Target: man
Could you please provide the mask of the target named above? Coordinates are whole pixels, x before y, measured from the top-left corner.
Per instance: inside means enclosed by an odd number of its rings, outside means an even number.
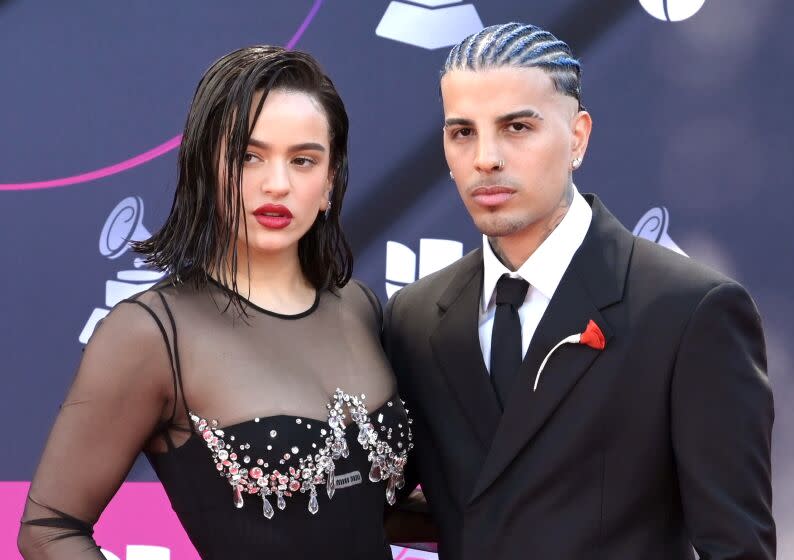
[[[483,246],[452,265],[405,288],[392,297],[385,314],[384,340],[404,397],[415,416],[416,452],[412,460],[440,532],[440,559],[546,559],[673,560],[694,558],[693,546],[701,558],[713,560],[775,558],[775,527],[771,512],[770,443],[773,412],[760,319],[751,298],[739,284],[691,260],[633,236],[619,224],[595,195],[579,195],[571,177],[585,157],[592,122],[580,102],[580,66],[565,43],[537,27],[514,23],[487,28],[452,48],[441,76],[445,156],[463,201],[483,239]]]

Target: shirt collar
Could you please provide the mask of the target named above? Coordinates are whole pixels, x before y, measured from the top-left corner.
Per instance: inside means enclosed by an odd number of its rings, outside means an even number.
[[[589,228],[592,218],[592,209],[574,185],[574,197],[570,208],[558,226],[517,271],[511,272],[495,255],[486,236],[483,236],[483,260],[484,266],[483,289],[481,302],[483,313],[491,305],[498,279],[504,274],[524,279],[547,299],[551,299],[574,255],[583,241]]]

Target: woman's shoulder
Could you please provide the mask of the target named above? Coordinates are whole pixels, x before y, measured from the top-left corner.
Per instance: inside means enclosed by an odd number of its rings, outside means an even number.
[[[338,289],[338,294],[342,298],[343,302],[356,309],[359,313],[372,318],[375,322],[379,330],[381,328],[383,315],[380,301],[376,294],[364,283],[356,279],[352,279],[343,287]]]

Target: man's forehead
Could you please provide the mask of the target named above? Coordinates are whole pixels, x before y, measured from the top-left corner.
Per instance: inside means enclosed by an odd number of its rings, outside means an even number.
[[[441,81],[441,91],[445,112],[464,113],[455,116],[474,118],[500,117],[505,114],[530,108],[547,111],[558,104],[561,110],[568,105],[567,100],[574,101],[556,90],[550,74],[539,68],[506,67],[472,70],[453,70],[444,75]]]
[[[441,80],[442,91],[450,86],[455,88],[478,87],[494,87],[500,84],[522,85],[526,87],[531,87],[536,89],[554,91],[553,80],[549,73],[540,68],[534,67],[501,66],[492,68],[468,69],[453,69],[446,73]]]

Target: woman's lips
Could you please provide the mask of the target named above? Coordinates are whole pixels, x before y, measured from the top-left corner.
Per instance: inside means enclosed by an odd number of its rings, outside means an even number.
[[[478,204],[488,207],[495,207],[505,203],[517,192],[512,188],[501,186],[488,186],[486,187],[479,187],[472,191],[471,196]]]
[[[286,227],[291,223],[293,216],[289,209],[282,205],[267,204],[257,208],[254,212],[254,216],[259,224],[269,229],[282,229]]]

